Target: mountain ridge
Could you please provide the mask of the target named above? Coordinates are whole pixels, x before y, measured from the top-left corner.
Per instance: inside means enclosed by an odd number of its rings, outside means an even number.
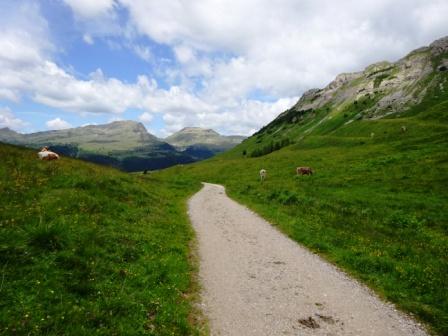
[[[169,143],[164,139],[160,139],[148,132],[142,123],[130,120],[124,120],[98,125],[89,125],[67,129],[43,131],[26,134],[19,133],[8,128],[0,128],[0,141],[13,144],[34,148],[49,146],[54,150],[64,155],[104,164],[108,164],[127,171],[165,168],[177,164],[194,162],[211,157],[238,144],[243,137],[228,137],[222,136],[213,130],[196,127],[184,128],[182,135],[186,132],[200,134],[200,139],[191,137],[187,146],[176,146]],[[171,135],[176,136],[178,132]]]
[[[246,137],[242,136],[236,135],[225,136],[220,134],[214,130],[209,128],[193,127],[186,127],[182,129],[165,138],[164,140],[174,146],[181,149],[185,149],[190,146],[199,146],[197,145],[209,146],[219,151],[223,151],[232,147],[242,141]]]

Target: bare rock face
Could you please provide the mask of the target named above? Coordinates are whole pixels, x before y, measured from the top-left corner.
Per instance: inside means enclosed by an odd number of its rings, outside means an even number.
[[[434,55],[439,55],[443,53],[448,52],[448,36],[442,38],[437,40],[430,44],[431,52]]]
[[[340,88],[345,84],[355,79],[360,77],[362,75],[359,73],[342,73],[337,76],[325,89],[330,90],[336,90]]]

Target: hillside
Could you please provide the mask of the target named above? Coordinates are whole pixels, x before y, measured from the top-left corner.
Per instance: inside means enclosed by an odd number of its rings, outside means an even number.
[[[366,284],[382,297],[394,303],[401,309],[416,316],[439,335],[448,335],[448,294],[446,290],[446,271],[448,267],[448,190],[448,72],[445,67],[448,57],[448,37],[411,53],[400,61],[388,65],[382,76],[374,66],[353,76],[342,76],[345,80],[331,84],[321,90],[306,93],[295,106],[281,114],[272,122],[231,150],[202,163],[170,168],[157,174],[159,178],[168,180],[174,177],[224,184],[230,196],[243,203],[276,225],[284,233],[337,265]],[[314,176],[296,176],[296,166],[311,166],[315,172]],[[267,169],[267,180],[261,184],[258,173],[261,168]],[[382,104],[392,96],[397,97],[400,91],[400,99],[388,105]],[[362,88],[371,90],[368,99]]]
[[[49,162],[39,161],[34,151],[13,146],[0,144],[0,259],[1,269],[0,334],[5,335],[166,335],[198,335],[200,324],[192,304],[196,286],[192,279],[195,272],[189,249],[193,234],[185,212],[185,198],[199,188],[199,183],[185,180],[162,181],[148,175],[129,175],[113,169],[68,158]]]
[[[366,131],[365,125],[373,126],[376,120],[384,119],[399,132],[401,126],[398,119],[416,115],[416,118],[402,120],[410,123],[407,128],[418,131],[420,123],[413,124],[415,119],[430,122],[436,120],[447,121],[448,73],[448,36],[432,43],[430,46],[417,49],[395,63],[381,62],[369,66],[361,72],[340,74],[323,89],[313,89],[306,92],[294,106],[280,114],[276,119],[264,127],[235,151],[240,154],[245,150],[248,156],[258,156],[266,154],[294,142],[298,142],[312,135],[317,136],[336,137],[366,139],[385,136],[384,130],[375,133],[375,127]],[[435,109],[441,111],[435,114]]]
[[[186,127],[166,138],[164,140],[179,150],[199,158],[208,158],[213,156],[218,153],[223,152],[232,148],[243,141],[246,138],[242,136],[223,136],[211,129],[206,129],[198,127]]]
[[[8,129],[0,129],[0,141],[7,143],[23,145],[28,147],[37,148],[44,146],[50,146],[54,150],[59,153],[97,163],[106,164],[127,171],[139,171],[147,169],[151,170],[163,168],[180,163],[186,163],[196,161],[190,155],[180,152],[167,143],[160,140],[148,132],[143,124],[132,121],[118,121],[103,125],[94,125],[62,130],[49,131],[27,134],[20,134]]]

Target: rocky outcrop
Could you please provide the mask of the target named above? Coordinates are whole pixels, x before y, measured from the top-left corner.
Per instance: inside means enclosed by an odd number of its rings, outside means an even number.
[[[448,36],[442,38],[437,40],[430,44],[431,53],[437,56],[442,54],[448,52]]]

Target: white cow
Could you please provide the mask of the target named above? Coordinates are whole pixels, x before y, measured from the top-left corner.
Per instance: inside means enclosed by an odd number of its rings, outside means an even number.
[[[59,155],[56,153],[48,150],[48,147],[43,147],[38,154],[39,158],[42,160],[55,160],[59,159]]]
[[[260,180],[263,181],[264,181],[267,175],[267,171],[265,169],[261,169],[259,173],[260,175]]]

